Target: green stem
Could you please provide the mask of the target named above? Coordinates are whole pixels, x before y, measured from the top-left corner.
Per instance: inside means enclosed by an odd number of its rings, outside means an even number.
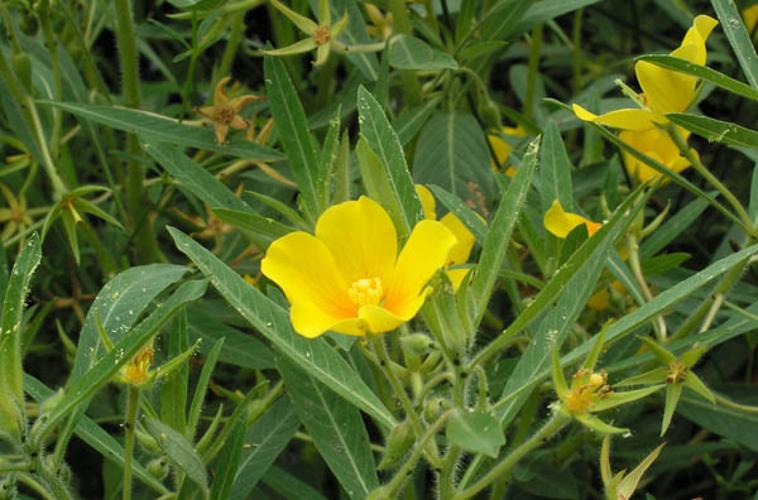
[[[244,34],[245,24],[244,20],[245,16],[245,12],[239,12],[232,15],[230,33],[225,47],[224,52],[218,67],[217,81],[230,73],[233,61],[238,52],[240,43]]]
[[[639,286],[646,301],[649,302],[653,300],[653,295],[648,286],[642,270],[639,255],[639,245],[636,236],[630,234],[627,238],[627,244],[628,262],[631,270]],[[657,337],[660,342],[665,342],[667,337],[667,330],[665,321],[662,315],[658,314],[654,319],[653,326]]]
[[[423,429],[420,418],[412,404],[403,384],[401,383],[391,365],[392,362],[386,349],[382,335],[373,337],[374,350],[383,371],[391,386],[393,391],[400,402],[413,430],[415,436],[417,440],[423,435]],[[429,452],[428,457],[431,463],[436,463],[438,454],[435,442],[430,442],[428,448]]]
[[[536,91],[536,82],[539,69],[539,62],[542,43],[542,25],[538,25],[533,28],[532,35],[528,66],[527,86],[524,105],[524,113],[527,118],[532,119],[534,110],[534,98]]]
[[[130,500],[132,495],[132,465],[135,441],[137,416],[139,407],[139,388],[130,385],[128,390],[125,429],[126,433],[125,435],[124,458],[123,491],[122,500]]]
[[[58,44],[50,21],[49,10],[49,0],[45,0],[40,4],[39,13],[39,17],[47,48],[50,56],[50,60],[53,79],[53,87],[55,101],[62,101],[62,80],[57,48]],[[53,123],[50,142],[51,153],[53,158],[58,158],[62,123],[62,113],[60,108],[54,107],[52,110]]]
[[[756,236],[757,232],[749,215],[743,205],[729,189],[715,176],[707,169],[701,161],[699,156],[694,153],[675,126],[670,124],[666,126],[666,130],[669,134],[679,149],[680,153],[687,159],[695,170],[724,197],[733,208],[744,226],[745,231],[751,236]]]
[[[405,0],[389,0],[389,9],[392,14],[395,25],[398,33],[405,34],[412,34],[412,27]],[[405,70],[400,72],[405,92],[404,93],[408,104],[416,103],[421,98],[421,86],[414,71]]]
[[[470,487],[462,491],[455,496],[455,500],[463,500],[471,498],[484,489],[499,478],[509,473],[514,466],[525,456],[533,450],[543,445],[556,434],[570,421],[569,417],[560,411],[556,411],[540,430],[535,433],[531,437],[509,453],[504,459],[497,464],[485,475]]]

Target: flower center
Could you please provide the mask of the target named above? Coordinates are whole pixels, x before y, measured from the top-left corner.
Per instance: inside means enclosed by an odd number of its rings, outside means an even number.
[[[325,44],[330,41],[331,37],[331,28],[328,26],[319,26],[313,31],[312,37],[316,44],[320,46]]]
[[[384,297],[384,292],[381,278],[377,277],[371,278],[363,278],[353,282],[348,291],[348,294],[352,302],[359,307],[366,305],[376,305],[380,304]]]
[[[236,110],[232,107],[224,106],[219,109],[217,113],[216,121],[220,124],[225,125],[230,125],[234,119],[237,114]]]

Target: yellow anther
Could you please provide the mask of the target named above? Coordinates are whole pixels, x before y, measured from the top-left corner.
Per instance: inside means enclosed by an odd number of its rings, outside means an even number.
[[[327,43],[331,40],[331,28],[328,26],[322,26],[317,27],[312,34],[313,39],[318,46],[323,45]]]
[[[382,301],[384,297],[384,292],[381,278],[376,277],[372,278],[363,278],[356,281],[351,285],[348,291],[349,296],[353,303],[358,306],[371,305],[379,305]]]

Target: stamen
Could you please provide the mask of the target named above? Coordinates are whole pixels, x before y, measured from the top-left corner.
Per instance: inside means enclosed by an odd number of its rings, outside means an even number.
[[[349,287],[348,294],[352,302],[359,307],[365,305],[377,305],[381,303],[384,297],[384,292],[381,278],[374,277],[372,278],[363,278],[356,281]]]

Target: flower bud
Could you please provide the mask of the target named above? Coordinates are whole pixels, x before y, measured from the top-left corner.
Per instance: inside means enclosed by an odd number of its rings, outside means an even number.
[[[414,442],[414,437],[408,421],[404,421],[393,428],[386,440],[386,451],[381,461],[378,466],[378,470],[385,470],[393,466],[398,460],[404,456]]]
[[[160,457],[152,460],[147,464],[146,468],[149,473],[154,477],[160,481],[163,481],[167,476],[169,472],[169,463],[167,457]]]
[[[430,337],[423,333],[414,333],[412,334],[403,336],[399,339],[403,345],[403,347],[413,354],[419,356],[423,356],[428,353],[432,346],[432,341]]]

